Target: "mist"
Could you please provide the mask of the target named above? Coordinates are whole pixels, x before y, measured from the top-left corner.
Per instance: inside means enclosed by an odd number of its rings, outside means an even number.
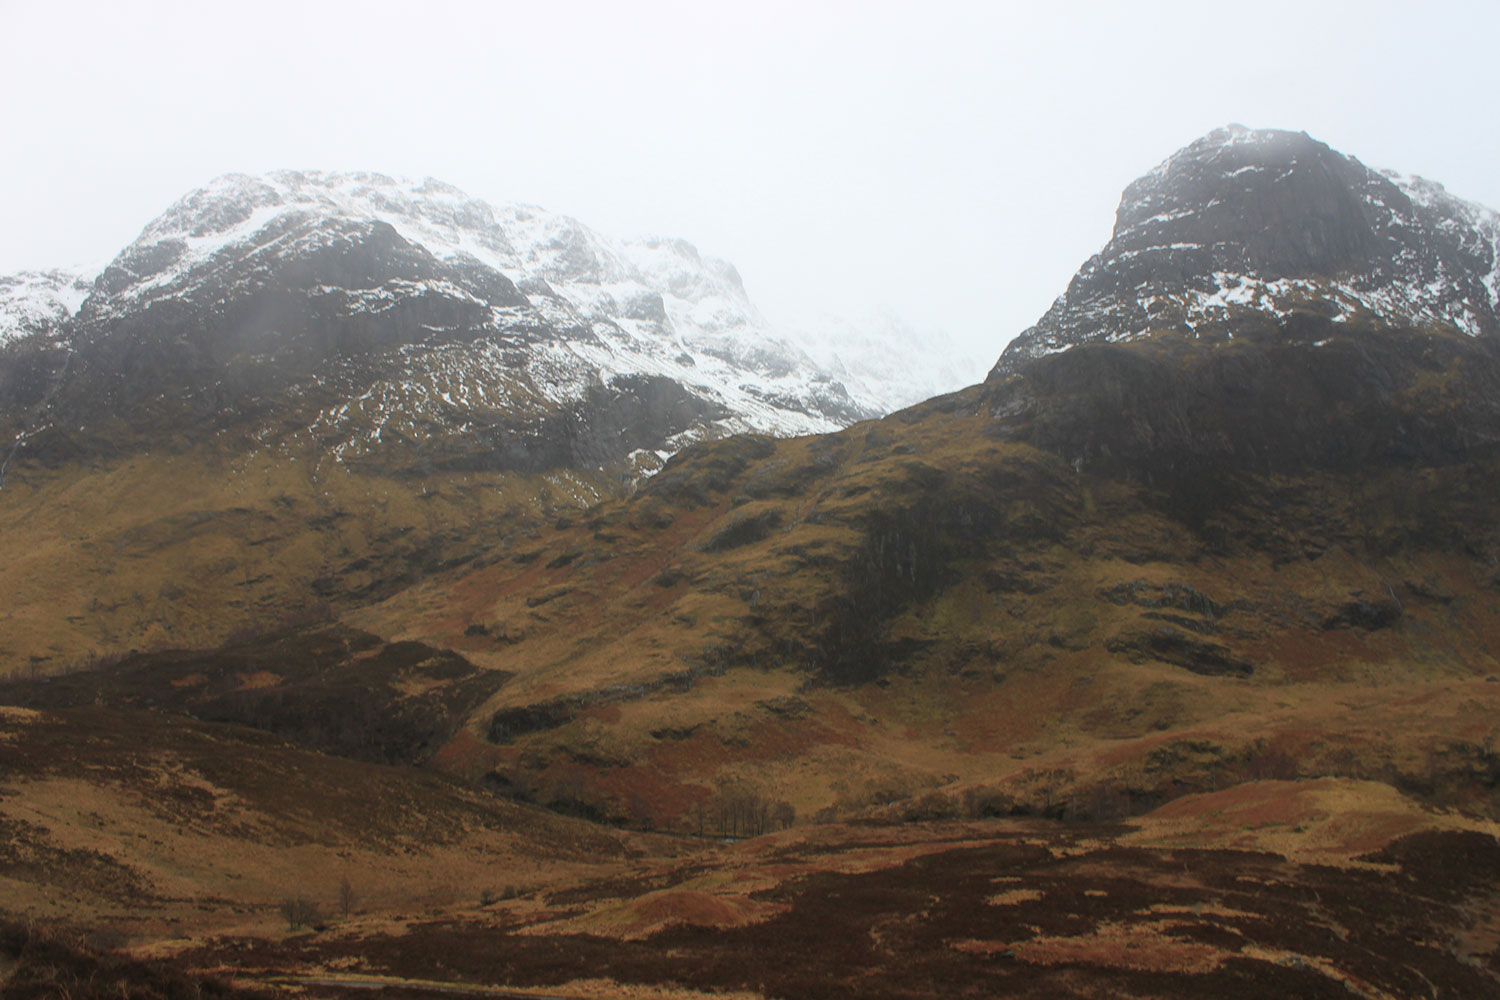
[[[438,177],[492,203],[528,202],[566,213],[611,236],[674,235],[737,265],[752,298],[774,319],[893,311],[919,332],[944,332],[978,361],[974,377],[1062,291],[1078,265],[1107,241],[1121,188],[1193,138],[1227,122],[1303,130],[1368,164],[1422,174],[1475,201],[1500,206],[1500,135],[1477,110],[1500,82],[1492,52],[1500,11],[1485,3],[1428,4],[1419,16],[1402,3],[1266,3],[1219,8],[1183,3],[1034,5],[981,3],[539,4],[387,4],[124,5],[7,2],[0,54],[11,154],[0,160],[0,271],[106,261],[173,200],[221,173],[313,168]]]

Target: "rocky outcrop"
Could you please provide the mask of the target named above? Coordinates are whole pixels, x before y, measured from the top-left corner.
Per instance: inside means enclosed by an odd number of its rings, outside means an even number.
[[[1233,501],[1241,476],[1326,470],[1346,473],[1374,465],[1414,462],[1445,464],[1492,457],[1500,445],[1500,260],[1500,215],[1453,198],[1432,182],[1381,174],[1303,134],[1235,128],[1216,131],[1185,148],[1124,191],[1111,243],[1084,265],[1048,313],[1006,349],[982,390],[994,437],[1030,443],[1063,457],[1077,470],[1125,477],[1157,487],[1175,513],[1195,523]]]

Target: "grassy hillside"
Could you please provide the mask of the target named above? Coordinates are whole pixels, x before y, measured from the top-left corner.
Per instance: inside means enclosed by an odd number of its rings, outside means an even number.
[[[615,822],[701,832],[750,800],[765,814],[921,816],[1011,813],[1105,817],[1145,811],[1178,796],[1252,779],[1326,776],[1380,780],[1432,804],[1495,810],[1500,615],[1499,422],[1486,387],[1500,368],[1487,350],[1452,338],[1356,331],[1312,349],[1274,337],[1179,350],[1155,342],[1070,351],[1000,383],[981,386],[837,434],[784,441],[742,436],[689,450],[630,497],[538,522],[572,498],[556,480],[432,478],[377,496],[377,481],[345,469],[266,459],[223,478],[192,464],[181,513],[155,507],[150,528],[114,529],[112,545],[73,540],[69,549],[107,561],[102,570],[11,571],[15,589],[57,581],[11,615],[40,606],[37,629],[50,627],[69,581],[92,579],[100,592],[186,565],[208,578],[161,585],[152,599],[95,598],[89,628],[146,618],[153,645],[208,646],[241,629],[220,651],[134,657],[102,676],[11,697],[29,704],[148,704],[269,728],[321,750],[420,762],[520,798]],[[314,625],[256,634],[256,613],[295,614],[300,599],[337,612],[351,632],[330,645]],[[187,531],[206,495],[246,490],[253,474],[262,516],[231,511]],[[150,508],[98,488],[57,510],[138,513]],[[183,461],[142,457],[118,473],[122,492]],[[318,705],[348,705],[325,720]]]
[[[608,475],[433,471],[420,476],[372,471],[370,467],[335,461],[314,442],[293,439],[264,446],[182,442],[52,466],[35,465],[12,471],[0,493],[0,534],[7,554],[0,569],[0,673],[50,675],[86,665],[90,659],[138,650],[215,646],[233,635],[265,631],[293,622],[326,620],[336,611],[384,596],[446,565],[471,558],[479,545],[492,549],[620,486]]]
[[[436,577],[348,616],[359,627],[392,639],[420,640],[511,675],[440,759],[443,766],[544,801],[583,796],[600,813],[695,828],[705,801],[740,786],[811,812],[1015,810],[1056,814],[1139,811],[1181,794],[1255,777],[1336,776],[1381,779],[1431,802],[1494,809],[1497,661],[1491,636],[1500,633],[1495,496],[1500,467],[1486,442],[1421,451],[1409,439],[1491,431],[1478,365],[1451,379],[1399,356],[1375,357],[1405,383],[1401,400],[1425,426],[1384,437],[1359,417],[1363,394],[1323,425],[1331,440],[1297,438],[1298,410],[1235,433],[1230,415],[1131,445],[1115,428],[1156,416],[1126,402],[1099,437],[1123,442],[1108,459],[1070,460],[1058,394],[1045,381],[976,388],[836,435],[787,441],[738,438],[682,455],[630,501],[604,504],[486,567]],[[1217,379],[1220,358],[1206,354],[1168,362]],[[1023,390],[1034,395],[1025,411],[1005,413]],[[1080,351],[1075,379],[1098,363]]]
[[[0,896],[9,915],[109,927],[125,939],[156,940],[178,927],[196,934],[228,931],[266,933],[286,926],[278,907],[286,898],[307,898],[327,917],[338,915],[340,882],[349,881],[363,910],[448,905],[495,892],[612,870],[644,850],[675,852],[670,842],[654,843],[495,799],[428,772],[356,762],[306,751],[252,730],[157,712],[92,708],[45,712],[0,709],[0,821],[5,833],[0,858]]]
[[[832,435],[789,440],[736,437],[688,449],[629,497],[579,504],[599,479],[468,473],[385,476],[287,451],[231,460],[203,446],[27,472],[25,505],[10,507],[23,564],[3,570],[16,649],[56,634],[78,649],[139,650],[92,669],[50,677],[51,659],[1,688],[0,792],[10,846],[0,862],[10,915],[119,923],[193,975],[340,995],[381,985],[418,998],[502,983],[567,996],[769,996],[1128,995],[1411,995],[1424,989],[1483,996],[1497,981],[1500,797],[1500,415],[1491,392],[1500,364],[1487,347],[1440,335],[1346,332],[1302,346],[1248,335],[1212,349],[1156,343],[1078,348],[1001,379]],[[328,916],[342,879],[358,876],[364,909],[308,932],[288,927],[278,905],[306,887]],[[858,932],[807,948],[839,920]]]

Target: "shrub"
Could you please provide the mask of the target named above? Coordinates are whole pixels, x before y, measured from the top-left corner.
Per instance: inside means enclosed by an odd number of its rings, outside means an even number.
[[[293,898],[288,897],[279,904],[279,911],[282,917],[287,921],[289,930],[296,930],[304,926],[309,926],[317,923],[320,919],[320,914],[316,904],[301,897]]]
[[[1298,768],[1296,760],[1287,753],[1261,743],[1248,757],[1245,767],[1245,775],[1251,780],[1295,780],[1298,776]]]
[[[934,791],[907,803],[902,810],[901,818],[907,822],[921,822],[953,819],[960,815],[961,806],[943,793]]]
[[[1095,785],[1088,791],[1086,800],[1083,804],[1083,812],[1088,819],[1099,821],[1113,820],[1130,814],[1131,806],[1131,799],[1125,788],[1112,780]]]

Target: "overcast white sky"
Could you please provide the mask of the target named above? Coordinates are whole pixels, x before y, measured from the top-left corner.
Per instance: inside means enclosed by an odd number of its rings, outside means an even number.
[[[1019,3],[778,0],[476,3],[82,3],[0,0],[0,92],[5,94],[0,182],[0,271],[108,259],[174,199],[219,174],[287,168],[360,169],[444,179],[492,202],[527,201],[570,214],[609,235],[674,234],[738,265],[752,297],[772,316],[889,306],[920,330],[942,329],[987,361],[1042,313],[1083,260],[1107,241],[1121,188],[1182,145],[1225,122],[1304,130],[1367,163],[1430,176],[1461,196],[1500,207],[1500,133],[1493,110],[1500,90],[1500,2],[1471,2]]]

